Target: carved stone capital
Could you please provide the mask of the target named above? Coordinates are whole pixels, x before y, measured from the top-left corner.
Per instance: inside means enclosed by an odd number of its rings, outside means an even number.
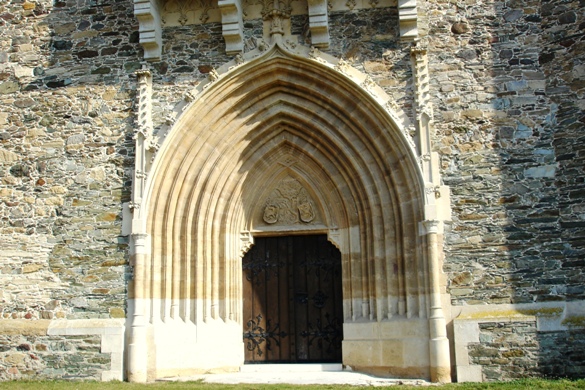
[[[251,249],[254,244],[254,240],[252,235],[250,234],[252,233],[245,231],[247,232],[241,232],[240,235],[240,256],[242,257]]]
[[[426,234],[438,234],[439,230],[440,221],[436,220],[426,220],[422,222],[426,232]]]
[[[142,233],[132,233],[131,235],[134,241],[134,246],[136,247],[140,246],[142,247],[146,246],[148,237],[149,237],[149,234],[140,232]]]
[[[370,92],[375,88],[376,84],[370,76],[368,74],[364,80],[361,85],[361,87]]]
[[[142,79],[146,78],[151,77],[151,73],[150,70],[146,69],[142,69],[135,71],[135,74],[139,80]]]
[[[427,44],[424,40],[416,39],[411,47],[410,51],[411,55],[415,56],[422,55],[426,54],[428,49]]]
[[[327,63],[327,61],[321,57],[321,51],[316,47],[312,46],[309,53],[309,58],[318,62],[323,63]]]
[[[435,186],[433,187],[429,187],[425,189],[426,194],[429,195],[434,195],[436,199],[440,198],[441,196],[440,188],[439,186]]]

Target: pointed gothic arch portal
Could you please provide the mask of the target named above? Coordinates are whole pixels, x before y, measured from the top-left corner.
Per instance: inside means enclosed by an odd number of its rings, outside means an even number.
[[[427,261],[429,240],[419,230],[424,217],[425,191],[418,161],[399,123],[360,85],[320,62],[295,56],[275,46],[209,85],[183,112],[167,135],[150,169],[141,214],[149,241],[144,256],[143,286],[135,288],[132,302],[139,306],[148,324],[142,337],[134,333],[131,349],[144,337],[148,347],[147,371],[150,378],[214,370],[237,370],[244,362],[242,290],[242,257],[254,244],[254,236],[269,235],[324,234],[341,252],[343,336],[342,363],[355,369],[390,376],[432,378],[432,302]],[[137,316],[133,325],[136,330],[143,326]]]

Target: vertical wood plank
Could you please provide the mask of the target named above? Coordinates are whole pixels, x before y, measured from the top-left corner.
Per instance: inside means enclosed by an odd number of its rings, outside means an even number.
[[[341,254],[327,239],[325,235],[318,236],[297,236],[257,238],[256,244],[244,257],[242,264],[244,323],[245,363],[292,362],[302,363],[309,362],[341,362],[342,323],[343,319],[341,280]]]

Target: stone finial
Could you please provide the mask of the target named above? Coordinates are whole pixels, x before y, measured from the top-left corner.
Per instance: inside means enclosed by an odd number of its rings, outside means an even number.
[[[208,74],[208,79],[210,82],[214,82],[219,79],[219,74],[215,68],[213,68]]]

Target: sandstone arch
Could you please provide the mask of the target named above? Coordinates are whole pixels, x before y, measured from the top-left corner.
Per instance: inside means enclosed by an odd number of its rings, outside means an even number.
[[[360,87],[353,79],[321,62],[295,55],[278,44],[207,85],[183,110],[166,136],[152,164],[134,230],[138,276],[134,286],[135,315],[130,353],[137,348],[137,336],[149,343],[148,376],[159,377],[212,369],[234,369],[243,363],[243,346],[241,336],[241,257],[253,242],[254,235],[317,231],[326,232],[341,251],[343,268],[344,339],[343,362],[356,368],[394,375],[432,377],[432,363],[433,313],[441,312],[431,295],[434,286],[428,265],[429,248],[426,237],[419,234],[420,225],[425,219],[425,183],[415,152],[405,134],[404,123],[399,123],[371,93],[367,78]],[[274,225],[260,222],[261,203],[285,176],[295,178],[311,196],[320,218],[308,222],[296,221]]]

